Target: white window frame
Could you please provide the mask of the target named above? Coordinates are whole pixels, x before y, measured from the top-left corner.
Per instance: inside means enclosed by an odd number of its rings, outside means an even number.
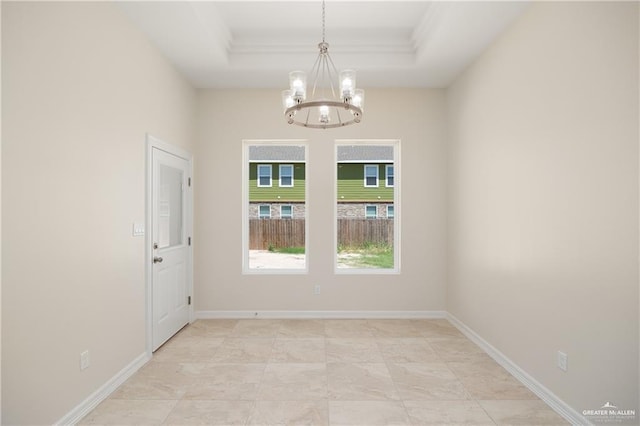
[[[338,166],[338,146],[367,145],[393,146],[394,183],[393,197],[394,213],[394,267],[387,269],[365,268],[338,268],[338,229],[337,225],[338,211],[338,196],[337,173],[334,173],[334,208],[334,273],[337,275],[399,275],[401,272],[401,237],[402,233],[401,228],[402,223],[401,214],[401,210],[395,212],[395,206],[401,206],[401,184],[396,184],[396,182],[401,182],[402,165],[401,160],[401,140],[397,139],[336,139],[334,148],[334,164]]]
[[[294,165],[292,164],[280,164],[279,167],[279,186],[282,187],[294,187]],[[283,168],[284,168],[288,166],[291,170],[291,176],[290,174],[291,180],[291,184],[289,185],[283,185],[282,180],[283,172]]]
[[[395,209],[393,204],[390,204],[386,206],[386,218],[389,219],[393,219],[395,214]],[[392,213],[390,217],[389,212],[390,208],[393,213]]]
[[[272,165],[270,164],[257,164],[257,186],[260,187],[272,187]],[[269,183],[270,184],[266,185],[261,184],[261,171],[260,173],[261,168],[268,168],[269,172]]]
[[[395,180],[395,168],[393,164],[389,164],[385,165],[385,186],[388,187],[394,187]],[[390,168],[394,170],[394,173],[392,173],[392,178],[393,176],[394,182],[390,186],[389,181],[389,170]]]
[[[309,275],[309,260],[312,256],[309,244],[309,228],[310,224],[309,209],[309,193],[310,183],[309,142],[305,139],[280,139],[276,140],[268,139],[243,139],[242,160],[242,166],[240,167],[242,186],[242,275]],[[304,183],[305,185],[305,196],[304,203],[307,208],[305,210],[305,253],[306,259],[304,268],[251,268],[249,244],[250,226],[250,204],[249,200],[250,188],[250,184],[254,184],[250,180],[251,161],[250,160],[250,146],[263,146],[261,145],[282,146],[293,146],[304,147],[305,153],[305,161],[301,162],[304,166],[307,172]],[[298,162],[293,162],[294,166]]]
[[[376,164],[365,164],[363,169],[364,175],[364,187],[371,188],[375,188],[379,187],[379,166]],[[367,174],[367,168],[375,168],[375,177],[376,181],[375,185],[368,185],[367,180],[368,175]]]
[[[293,219],[293,205],[289,204],[283,204],[285,205],[280,205],[280,218],[283,219]],[[285,217],[283,214],[283,208],[285,207],[289,207],[291,211],[290,210],[290,214]]]
[[[270,219],[271,217],[271,206],[268,204],[260,204],[258,207],[258,218],[261,219]],[[269,211],[269,215],[267,216],[263,216],[261,211],[263,207],[267,207]]]
[[[376,205],[367,204],[366,206],[365,204],[365,219],[377,219],[378,217],[378,206]],[[372,208],[373,208],[375,212],[375,214],[374,216],[370,216],[369,213],[369,209]]]

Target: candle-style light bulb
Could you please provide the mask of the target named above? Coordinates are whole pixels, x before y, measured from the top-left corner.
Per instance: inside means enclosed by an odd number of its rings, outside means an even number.
[[[339,77],[340,91],[342,98],[346,100],[352,98],[354,94],[356,87],[356,72],[353,70],[344,70],[340,72]]]
[[[329,107],[325,105],[323,105],[319,107],[319,122],[325,124],[329,122]]]
[[[306,74],[302,71],[292,71],[289,75],[291,95],[294,101],[299,102],[303,102],[306,98]]]

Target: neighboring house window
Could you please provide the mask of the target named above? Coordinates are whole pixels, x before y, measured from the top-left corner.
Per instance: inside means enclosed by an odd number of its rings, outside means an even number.
[[[386,165],[386,187],[393,187],[394,185],[394,166],[392,165]]]
[[[272,187],[272,167],[270,164],[264,165],[266,164],[259,164],[257,167],[258,176],[258,180],[257,187]]]
[[[280,215],[281,219],[292,219],[293,217],[292,205],[281,205],[280,208]]]
[[[365,210],[365,217],[368,219],[376,219],[377,217],[377,206],[375,205],[366,205]]]
[[[387,218],[390,219],[394,218],[394,206],[392,205],[387,205]]]
[[[262,219],[269,219],[271,216],[271,210],[270,205],[260,205],[259,208],[259,218]]]
[[[279,187],[294,187],[293,179],[294,169],[293,165],[280,165],[279,170]]]
[[[364,165],[364,187],[378,187],[378,165]]]

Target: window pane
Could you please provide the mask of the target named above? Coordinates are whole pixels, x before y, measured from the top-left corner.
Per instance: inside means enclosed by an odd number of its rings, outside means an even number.
[[[292,218],[292,206],[290,205],[282,205],[281,208],[281,218],[283,219],[288,218],[286,219]]]
[[[306,145],[294,145],[266,143],[257,142],[253,143],[245,142],[245,160],[244,169],[249,181],[244,184],[248,187],[245,212],[249,213],[244,219],[246,234],[244,244],[244,271],[249,272],[258,272],[262,270],[306,270]]]
[[[258,165],[258,186],[264,187],[268,187],[271,186],[271,165]]]
[[[365,165],[364,167],[365,179],[365,186],[370,187],[374,187],[378,186],[378,166],[376,165]]]
[[[336,150],[337,166],[336,179],[337,190],[336,245],[337,249],[336,266],[339,271],[352,272],[383,270],[397,271],[396,229],[395,212],[396,195],[394,186],[395,170],[397,166],[396,152],[400,142],[382,143],[352,143],[347,144],[337,143]]]
[[[377,218],[377,208],[374,204],[373,206],[369,205],[370,206],[366,206],[366,218],[369,219],[373,219]]]
[[[182,194],[183,172],[178,169],[162,164],[159,171],[160,177],[158,204],[159,217],[158,218],[158,244],[159,248],[166,248],[182,244],[182,207],[183,205]]]
[[[281,165],[280,168],[280,186],[285,187],[289,187],[293,186],[293,179],[294,169],[292,165]]]
[[[270,206],[268,205],[260,205],[259,208],[259,217],[262,218],[270,218],[271,214],[270,213]]]

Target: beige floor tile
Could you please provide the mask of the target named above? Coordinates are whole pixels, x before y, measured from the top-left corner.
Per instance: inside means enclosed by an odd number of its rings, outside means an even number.
[[[277,333],[277,337],[290,338],[323,338],[325,335],[325,329],[323,320],[294,320],[283,320],[280,328]]]
[[[329,401],[329,418],[331,426],[405,426],[410,424],[406,411],[402,403],[398,401]]]
[[[428,338],[454,337],[461,338],[466,338],[455,326],[445,319],[431,319],[429,320],[412,320],[413,324],[419,326],[422,336]]]
[[[188,336],[211,337],[226,337],[230,335],[237,324],[238,320],[224,319],[214,319],[210,320],[204,319],[206,320],[198,320],[184,328],[180,333]]]
[[[404,401],[404,405],[407,411],[410,421],[415,425],[446,425],[450,426],[459,425],[489,426],[495,424],[485,411],[476,401],[468,400],[458,400],[454,401]]]
[[[454,400],[469,399],[469,395],[462,383],[444,363],[388,363],[388,367],[390,371],[392,379],[402,399],[407,400]]]
[[[266,364],[258,364],[249,363],[245,364],[209,364],[193,366],[191,370],[195,372],[193,383],[187,389],[184,395],[184,399],[205,400],[253,400],[257,397],[259,386],[265,371]]]
[[[329,399],[340,400],[395,400],[400,399],[395,388],[386,364],[382,363],[327,363],[328,385],[328,393]]]
[[[251,426],[328,426],[328,405],[326,401],[257,401],[255,409],[247,424]]]
[[[268,361],[271,355],[275,338],[227,338],[220,346],[212,357],[209,358],[209,361],[215,363],[264,363]]]
[[[385,362],[375,339],[339,338],[326,338],[326,352],[327,362]]]
[[[390,320],[367,320],[369,325],[373,329],[374,337],[389,337],[393,338],[406,337],[423,337],[422,332],[419,326],[407,320]]]
[[[182,362],[185,360],[192,362],[205,362],[209,360],[223,343],[225,339],[221,338],[190,336],[181,334],[176,336],[159,348],[154,354],[153,361],[164,362]]]
[[[107,399],[101,403],[98,407],[81,420],[80,425],[161,425],[178,402],[175,400],[162,400],[152,401]]]
[[[231,334],[232,337],[256,337],[263,338],[276,337],[282,325],[282,320],[253,319],[251,320],[238,320]]]
[[[322,363],[283,363],[279,364],[273,363],[267,365],[259,391],[258,400],[322,400],[327,398],[327,377],[326,364]]]
[[[325,344],[324,338],[302,339],[304,338],[290,339],[276,339],[269,362],[284,363],[317,363],[326,361]]]
[[[255,403],[247,401],[197,401],[181,400],[175,407],[169,415],[164,424],[167,425],[219,425],[223,426],[244,425],[249,417],[254,408]]]
[[[154,360],[150,362],[117,389],[110,397],[111,399],[165,400],[182,398],[194,379],[189,375],[184,373],[182,364],[176,363],[172,363],[158,362]]]
[[[325,336],[331,338],[373,338],[373,330],[368,324],[367,320],[324,320]]]
[[[538,399],[532,392],[494,361],[490,358],[485,360],[472,362],[460,362],[448,363],[447,365],[462,382],[470,394],[474,399],[499,400],[533,400]]]
[[[547,426],[564,425],[568,424],[564,419],[540,400],[481,400],[480,404],[498,425],[534,425]]]
[[[427,338],[428,342],[441,359],[447,362],[464,361],[473,361],[477,360],[490,359],[486,353],[478,346],[466,338],[462,337],[448,337],[444,338],[440,337],[438,338]]]
[[[442,361],[424,338],[379,338],[376,341],[385,361],[390,362],[419,362],[423,363],[428,362],[437,362]]]
[[[185,424],[318,425],[337,424],[365,426],[380,424],[448,425],[455,424],[562,424],[563,420],[504,369],[446,320],[263,320],[199,320],[186,327],[156,352],[149,362],[84,419],[83,424]]]

